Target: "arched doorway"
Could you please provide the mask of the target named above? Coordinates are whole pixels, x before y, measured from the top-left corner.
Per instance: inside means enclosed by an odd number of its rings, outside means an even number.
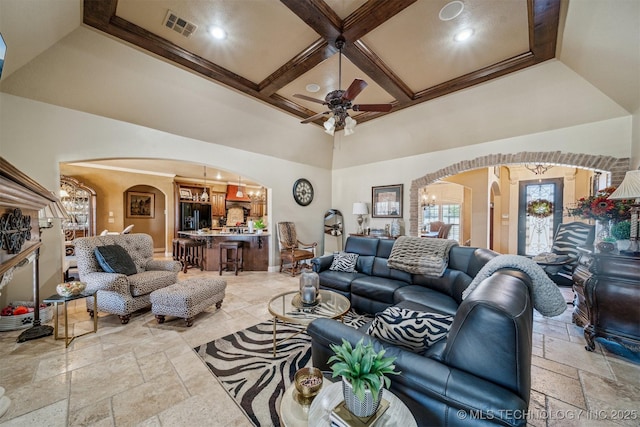
[[[546,163],[557,166],[570,165],[576,170],[585,169],[610,172],[610,182],[615,185],[621,182],[630,164],[629,158],[616,158],[608,156],[597,156],[584,154],[553,152],[542,152],[538,153],[520,152],[522,153],[490,155],[456,163],[425,175],[412,181],[410,189],[410,209],[412,213],[409,219],[409,235],[418,235],[421,224],[421,217],[415,213],[420,212],[420,188],[445,178],[451,177],[460,173],[484,168],[494,170],[499,174],[502,165],[509,165]],[[517,217],[517,202],[515,211],[509,211],[499,215],[498,221],[503,224]],[[501,243],[510,247],[518,246],[514,241],[515,235],[502,235]],[[489,219],[488,215],[490,203],[489,189],[489,181],[487,176],[487,183],[485,223],[489,228]],[[478,239],[471,245],[489,247],[488,229],[486,235],[486,244],[482,239],[478,244]],[[501,202],[506,203],[509,196],[507,189],[502,189]],[[514,184],[513,179],[503,177],[503,182]],[[575,200],[574,196],[570,194],[565,200]],[[493,220],[494,227],[499,223]]]
[[[162,191],[155,187],[147,185],[135,185],[127,189],[124,193],[124,209],[123,216],[125,219],[125,227],[133,225],[132,232],[149,234],[152,238],[154,243],[154,252],[165,253],[166,207],[166,198]]]

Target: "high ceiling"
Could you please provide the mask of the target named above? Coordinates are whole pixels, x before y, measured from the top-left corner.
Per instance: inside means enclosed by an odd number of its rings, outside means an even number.
[[[84,0],[83,22],[146,51],[304,119],[327,110],[324,105],[292,97],[298,93],[321,100],[331,90],[344,89],[357,77],[369,84],[357,97],[355,104],[393,103],[393,112],[547,60],[555,56],[560,7],[560,0],[466,0],[462,3],[443,0],[206,0]],[[165,25],[169,12],[195,27],[188,37]],[[346,40],[343,52],[341,83],[339,88],[339,64],[335,40],[341,34]],[[374,112],[353,112],[352,116],[360,123],[388,113]],[[473,36],[464,42],[454,42],[454,34],[467,27],[473,30]],[[224,40],[214,39],[207,30],[212,26],[222,27],[228,35]],[[306,90],[311,83],[321,88],[315,93]],[[464,7],[455,18],[449,19],[460,5]]]

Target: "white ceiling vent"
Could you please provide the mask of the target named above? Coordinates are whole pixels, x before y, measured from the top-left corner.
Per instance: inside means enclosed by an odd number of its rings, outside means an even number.
[[[197,25],[177,16],[174,12],[168,10],[167,14],[163,23],[167,28],[172,29],[185,37],[189,37],[197,30]]]

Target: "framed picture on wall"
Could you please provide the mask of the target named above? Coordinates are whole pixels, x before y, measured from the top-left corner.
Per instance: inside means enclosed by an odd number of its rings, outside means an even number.
[[[403,184],[396,185],[392,185],[372,187],[372,218],[402,218],[402,211],[403,207],[402,203],[403,197]]]
[[[127,192],[127,218],[155,218],[155,196],[153,193],[143,192]]]

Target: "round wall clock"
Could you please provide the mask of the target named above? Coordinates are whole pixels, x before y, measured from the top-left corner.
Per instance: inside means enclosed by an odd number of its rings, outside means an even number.
[[[310,182],[307,179],[301,178],[294,183],[293,190],[293,196],[295,200],[298,204],[302,206],[306,206],[310,204],[313,200],[314,192],[313,188]]]

